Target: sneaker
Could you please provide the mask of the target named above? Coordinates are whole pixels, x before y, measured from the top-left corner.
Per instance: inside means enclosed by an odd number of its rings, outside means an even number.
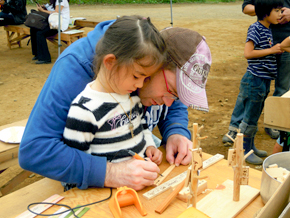
[[[228,135],[233,139],[235,139],[237,134],[237,132],[230,130],[228,133],[223,136],[222,141],[223,142],[225,147],[227,147],[232,146],[234,142],[228,137]]]
[[[278,139],[279,135],[280,137],[280,132],[277,130],[269,128],[264,128],[266,133],[273,139]]]

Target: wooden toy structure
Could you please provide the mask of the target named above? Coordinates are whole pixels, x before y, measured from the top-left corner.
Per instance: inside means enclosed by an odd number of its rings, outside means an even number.
[[[233,167],[234,171],[234,181],[227,180],[213,191],[202,199],[197,203],[197,209],[201,211],[207,215],[213,218],[221,218],[234,217],[246,207],[252,201],[259,195],[259,190],[251,187],[247,185],[249,176],[249,167],[244,166],[244,159],[254,151],[250,151],[244,158],[243,143],[243,134],[239,133],[234,141],[234,148],[229,150],[228,164]]]
[[[190,191],[190,195],[187,196],[188,200],[188,206],[190,205],[190,201],[193,207],[196,207],[198,191],[198,180],[206,178],[208,176],[200,176],[199,173],[203,168],[202,154],[202,150],[200,147],[200,140],[207,138],[207,136],[203,137],[200,137],[200,131],[202,130],[203,126],[199,127],[197,123],[193,123],[193,132],[192,136],[193,140],[193,149],[191,149],[192,153],[192,162],[191,166],[188,170],[183,189],[187,189],[187,187],[188,187]],[[181,195],[182,193],[182,189],[180,193]]]
[[[243,135],[242,133],[238,133],[236,138],[235,140],[231,139],[234,141],[234,145],[232,149],[229,149],[228,154],[228,165],[233,167],[234,173],[234,181],[233,200],[235,201],[239,201],[240,199],[240,185],[248,185],[249,173],[249,166],[245,166],[244,160],[251,154],[253,153],[253,149],[244,156],[243,143]]]
[[[178,194],[182,189],[186,189],[188,186],[190,191],[190,195],[188,195],[188,205],[190,201],[191,203],[194,207],[196,206],[197,198],[198,183],[198,179],[202,179],[207,177],[205,176],[199,176],[199,172],[203,167],[202,154],[202,150],[200,147],[200,140],[208,137],[200,137],[199,133],[203,127],[198,128],[198,124],[194,122],[193,127],[193,135],[192,133],[193,141],[193,149],[191,149],[192,153],[192,163],[191,168],[188,169],[186,178],[178,185],[168,197],[165,201],[160,204],[155,211],[156,212],[162,214],[166,208],[167,208],[170,203]]]

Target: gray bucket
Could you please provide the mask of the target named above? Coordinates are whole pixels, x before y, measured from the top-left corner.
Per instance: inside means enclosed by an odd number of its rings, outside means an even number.
[[[269,199],[270,199],[281,183],[269,175],[266,171],[267,168],[272,164],[277,164],[279,168],[280,167],[286,168],[286,169],[290,171],[290,153],[289,151],[287,152],[282,152],[271,155],[264,160],[263,164],[262,175],[260,193],[263,203],[266,204]]]

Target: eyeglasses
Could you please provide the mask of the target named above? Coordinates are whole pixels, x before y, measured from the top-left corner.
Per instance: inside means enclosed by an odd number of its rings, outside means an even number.
[[[178,97],[170,91],[168,85],[164,70],[163,68],[162,72],[163,70],[163,73],[166,85],[167,89],[167,92],[170,93],[170,96],[163,96],[166,97],[170,97],[170,98],[175,100],[179,100],[179,97]]]

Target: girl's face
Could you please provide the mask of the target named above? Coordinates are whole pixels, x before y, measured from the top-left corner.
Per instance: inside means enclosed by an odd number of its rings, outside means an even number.
[[[131,93],[135,91],[139,88],[143,87],[143,85],[145,78],[149,77],[160,70],[162,66],[162,64],[150,66],[151,67],[143,67],[148,65],[150,63],[151,59],[150,57],[145,57],[139,61],[139,63],[134,62],[132,66],[123,66],[119,67],[118,71],[114,73],[110,83],[111,88],[113,89],[115,93],[121,94],[123,95]],[[115,73],[119,75],[118,76],[114,76]]]

